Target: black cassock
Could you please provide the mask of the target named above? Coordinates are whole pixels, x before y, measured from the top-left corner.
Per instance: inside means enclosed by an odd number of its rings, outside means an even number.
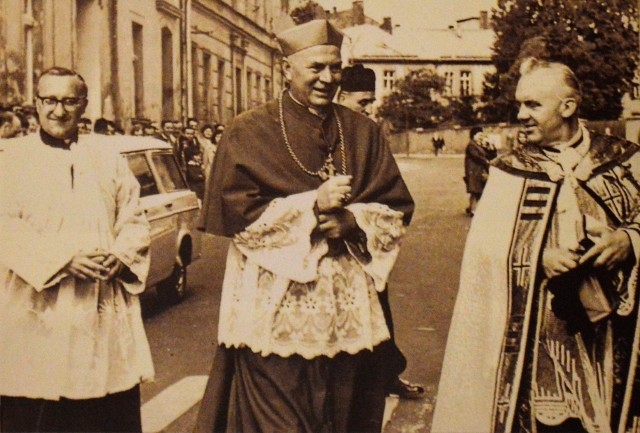
[[[393,369],[387,357],[363,350],[356,355],[340,354],[334,358],[320,357],[308,360],[296,355],[286,358],[273,355],[262,357],[248,349],[234,349],[218,346],[209,383],[202,403],[196,428],[198,432],[251,430],[288,431],[380,431],[384,405],[384,385]],[[226,128],[214,161],[205,196],[202,224],[207,233],[232,237],[257,220],[272,200],[316,189],[324,182],[321,178],[305,173],[294,160],[286,146],[280,122],[278,100],[239,116]],[[296,102],[285,92],[283,97],[284,121],[291,148],[304,167],[314,172],[321,168],[331,153],[337,174],[347,174],[353,177],[350,203],[381,203],[404,214],[404,223],[408,225],[413,212],[414,204],[384,137],[375,122],[340,105],[335,105],[324,120]],[[269,389],[284,389],[294,377],[304,377],[308,385],[299,395],[289,395],[285,392],[263,395],[257,402],[250,398],[266,390],[260,384],[264,379],[270,383]],[[342,152],[336,114],[342,126],[345,148]],[[347,253],[339,241],[333,245],[334,253]],[[242,375],[242,387],[232,382]]]

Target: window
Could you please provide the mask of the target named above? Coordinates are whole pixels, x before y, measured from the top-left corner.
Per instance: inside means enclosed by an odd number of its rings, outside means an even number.
[[[159,194],[159,190],[146,158],[144,154],[136,153],[138,154],[131,154],[127,155],[128,164],[130,168],[140,185],[140,196],[142,197]]]
[[[162,100],[162,115],[163,119],[172,119],[174,115],[173,63],[173,39],[171,31],[165,27],[161,31],[161,37],[162,57],[161,64]]]
[[[143,61],[143,26],[137,23],[133,22],[132,27],[133,57],[133,67],[134,101],[134,112],[136,117],[141,118],[145,117],[144,114],[144,108]]]
[[[201,93],[199,84],[200,82],[199,66],[200,68],[199,55],[198,57],[199,52],[198,48],[196,44],[192,44],[191,55],[191,87],[192,109],[191,113],[193,113],[195,117],[200,117],[199,113]]]
[[[183,190],[187,189],[186,184],[173,154],[169,152],[157,152],[152,154],[152,160],[157,170],[160,181],[166,193],[173,192],[179,190]]]
[[[223,123],[225,119],[225,107],[224,103],[225,85],[225,59],[218,59],[217,66],[217,73],[218,93],[217,97],[218,111],[218,120]]]
[[[246,74],[246,101],[245,105],[248,109],[252,107],[253,95],[253,75],[251,70],[247,69]]]
[[[473,94],[472,90],[471,75],[471,71],[460,71],[460,96],[469,96]]]
[[[262,77],[261,75],[257,73],[256,75],[255,84],[255,92],[257,103],[260,104],[263,102],[262,81]]]
[[[210,92],[209,92],[211,80],[211,55],[208,53],[203,53],[202,65],[203,69],[201,85],[201,90],[202,100],[200,101],[201,113],[200,112],[201,118],[208,122],[211,118],[210,101]]]
[[[454,72],[448,71],[444,73],[445,83],[445,87],[444,91],[445,95],[452,96],[453,92]]]
[[[395,71],[393,70],[385,70],[383,73],[383,85],[385,90],[391,91],[394,89],[395,81]]]
[[[272,90],[271,81],[270,79],[265,77],[265,101],[267,102],[271,100],[272,98]]]
[[[238,114],[243,111],[242,96],[242,70],[240,67],[236,67],[235,74],[235,95],[234,95],[236,114]]]

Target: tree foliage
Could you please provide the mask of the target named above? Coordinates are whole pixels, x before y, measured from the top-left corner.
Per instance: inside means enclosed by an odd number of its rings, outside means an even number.
[[[443,92],[445,85],[445,79],[429,69],[421,69],[412,72],[406,76],[396,81],[393,92],[386,96],[378,110],[378,115],[390,121],[396,130],[402,130],[419,127],[426,128],[438,125],[451,117],[450,109],[439,95]]]
[[[293,9],[290,13],[290,15],[296,24],[298,25],[317,19],[321,19],[326,18],[326,14],[323,8],[319,4],[312,0],[310,0],[305,3]]]
[[[625,92],[630,91],[638,59],[638,18],[637,0],[498,0],[497,8],[493,10],[493,25],[496,35],[492,60],[497,72],[486,76],[483,98],[485,105],[483,115],[486,121],[514,121],[517,113],[512,101],[518,77],[518,68],[524,58],[532,55],[543,59],[560,61],[570,66],[582,83],[584,96],[580,116],[592,120],[617,119],[622,111],[621,99]]]

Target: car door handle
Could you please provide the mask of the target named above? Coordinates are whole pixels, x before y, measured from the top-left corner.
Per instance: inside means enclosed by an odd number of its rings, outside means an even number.
[[[173,207],[173,203],[167,203],[169,204],[165,204],[165,208],[170,209]]]

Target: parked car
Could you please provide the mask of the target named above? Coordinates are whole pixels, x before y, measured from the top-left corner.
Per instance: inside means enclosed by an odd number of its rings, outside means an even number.
[[[201,255],[201,233],[197,230],[196,225],[201,205],[195,193],[189,189],[185,177],[178,164],[171,146],[163,141],[151,137],[139,136],[121,136],[94,136],[106,146],[112,146],[127,158],[130,168],[140,184],[141,204],[151,226],[151,262],[147,286],[155,286],[157,294],[161,301],[170,304],[177,303],[185,297],[187,286],[187,267]]]

